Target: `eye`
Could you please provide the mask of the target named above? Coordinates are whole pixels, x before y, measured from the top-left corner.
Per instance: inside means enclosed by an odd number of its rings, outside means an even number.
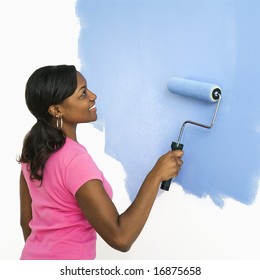
[[[87,96],[87,94],[86,90],[84,90],[81,95],[80,97],[83,98]]]

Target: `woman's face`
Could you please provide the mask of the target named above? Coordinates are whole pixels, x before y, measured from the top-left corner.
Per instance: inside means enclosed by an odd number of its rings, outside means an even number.
[[[96,121],[97,117],[95,102],[97,96],[87,88],[87,84],[85,79],[81,73],[77,72],[77,87],[73,94],[69,97],[64,100],[61,104],[61,111],[64,124],[74,125],[78,123],[83,123]]]

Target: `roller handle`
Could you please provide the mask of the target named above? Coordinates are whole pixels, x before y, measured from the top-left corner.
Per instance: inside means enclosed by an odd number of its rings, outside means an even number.
[[[160,188],[163,190],[168,191],[170,187],[172,179],[172,178],[166,181],[163,181]],[[175,150],[183,150],[183,144],[180,144],[179,142],[178,147],[176,142],[172,142],[171,147],[172,151]]]

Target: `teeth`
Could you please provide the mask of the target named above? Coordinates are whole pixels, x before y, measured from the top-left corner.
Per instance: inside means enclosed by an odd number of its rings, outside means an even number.
[[[93,106],[88,109],[91,110],[97,107],[96,106],[95,103]]]

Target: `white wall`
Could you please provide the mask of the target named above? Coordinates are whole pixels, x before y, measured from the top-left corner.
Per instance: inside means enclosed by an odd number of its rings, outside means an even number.
[[[25,104],[24,97],[24,90],[26,81],[31,73],[39,67],[50,64],[74,64],[79,67],[80,63],[78,59],[77,47],[77,43],[79,32],[79,23],[75,15],[75,0],[35,0],[22,0],[24,1],[15,0],[13,1],[0,1],[0,8],[1,50],[0,54],[1,68],[1,140],[0,153],[2,157],[1,163],[1,184],[0,209],[1,221],[0,244],[0,259],[19,259],[23,243],[22,233],[19,224],[19,187],[18,187],[20,167],[16,161],[16,157],[20,152],[24,135],[34,123],[34,119],[30,114]]]
[[[0,1],[1,54],[0,59],[2,68],[1,75],[1,121],[2,126],[0,151],[2,156],[1,167],[1,182],[2,190],[0,198],[1,227],[0,240],[0,260],[18,259],[23,245],[22,232],[19,225],[19,166],[15,160],[21,149],[22,141],[25,134],[34,122],[27,109],[24,100],[24,85],[29,75],[38,67],[49,64],[75,64],[79,69],[80,65],[78,58],[77,47],[79,31],[79,25],[75,12],[75,0],[63,0],[21,1]],[[156,202],[150,218],[144,230],[130,252],[123,254],[110,249],[102,240],[98,240],[98,259],[115,259],[119,258],[132,259],[253,259],[260,258],[260,244],[259,239],[260,233],[259,216],[260,200],[258,195],[254,204],[248,206],[230,199],[226,199],[224,208],[217,207],[209,198],[199,199],[194,196],[184,193],[181,186],[175,185],[169,193],[161,195]],[[120,163],[103,153],[104,147],[105,129],[101,132],[88,125],[81,125],[79,132],[79,138],[82,143],[91,147],[91,151],[111,183],[114,189],[115,197],[115,203],[122,212],[130,202],[124,187],[124,182],[126,175]]]

